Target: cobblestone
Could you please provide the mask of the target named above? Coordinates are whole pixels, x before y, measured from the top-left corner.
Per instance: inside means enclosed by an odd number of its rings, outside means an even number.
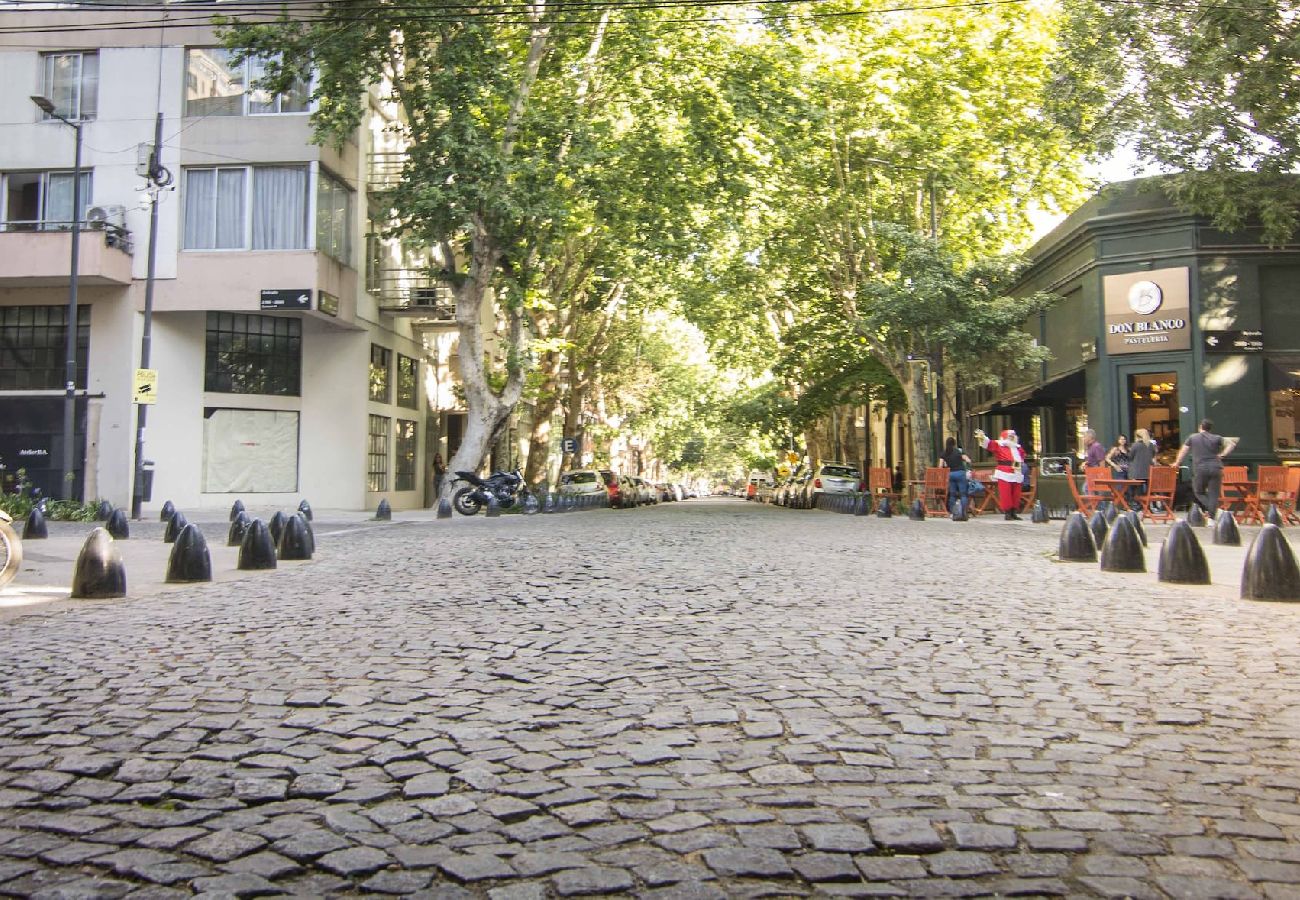
[[[1300,680],[1300,607],[1243,603],[1219,588],[1181,588],[1050,561],[1058,529],[981,518],[965,524],[855,518],[722,501],[551,517],[399,522],[336,530],[317,511],[317,560],[249,579],[155,590],[124,601],[65,606],[0,621],[0,897],[94,897],[402,895],[506,900],[589,895],[652,897],[935,896],[1296,897],[1300,892]],[[458,560],[503,559],[493,579],[468,579]],[[1164,530],[1149,527],[1153,555]]]

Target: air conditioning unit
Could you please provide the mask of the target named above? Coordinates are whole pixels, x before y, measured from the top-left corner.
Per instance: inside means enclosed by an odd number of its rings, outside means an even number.
[[[108,228],[121,230],[125,228],[125,220],[126,208],[122,205],[99,205],[88,207],[85,217],[89,227],[101,229]]]

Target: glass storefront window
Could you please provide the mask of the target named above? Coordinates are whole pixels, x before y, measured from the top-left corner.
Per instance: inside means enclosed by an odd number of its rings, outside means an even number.
[[[1129,438],[1137,428],[1145,428],[1150,434],[1157,447],[1156,462],[1161,465],[1171,464],[1182,444],[1177,373],[1171,372],[1142,373],[1129,375],[1127,380],[1130,414]]]
[[[1270,359],[1267,368],[1270,419],[1273,445],[1275,450],[1283,452],[1300,452],[1300,358],[1288,360]]]

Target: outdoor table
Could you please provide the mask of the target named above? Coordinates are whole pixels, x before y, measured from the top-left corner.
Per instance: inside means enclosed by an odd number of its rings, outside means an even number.
[[[1221,508],[1226,509],[1239,521],[1247,517],[1250,512],[1249,498],[1253,497],[1257,494],[1258,480],[1250,479],[1236,479],[1222,482],[1220,494]]]
[[[1128,502],[1125,494],[1130,487],[1143,485],[1147,482],[1142,480],[1111,478],[1094,478],[1094,484],[1107,488],[1110,492],[1117,506],[1122,509],[1127,510],[1132,508]]]

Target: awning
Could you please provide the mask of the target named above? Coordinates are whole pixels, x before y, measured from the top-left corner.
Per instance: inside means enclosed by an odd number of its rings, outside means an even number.
[[[967,409],[966,416],[972,416],[1028,411],[1047,406],[1053,406],[1062,401],[1084,398],[1086,394],[1085,367],[1081,366],[1044,384],[1018,387],[992,400]]]

